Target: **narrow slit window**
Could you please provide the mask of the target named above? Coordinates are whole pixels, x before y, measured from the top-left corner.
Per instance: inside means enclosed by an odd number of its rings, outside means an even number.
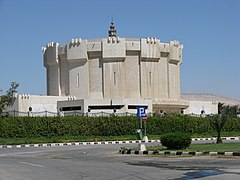
[[[80,81],[79,77],[80,79],[79,74],[78,72],[77,74],[77,86],[78,88],[80,84],[79,80]]]
[[[151,87],[152,76],[152,73],[150,71],[149,74],[149,83]]]
[[[116,72],[114,72],[113,76],[114,74],[114,85],[116,85]]]
[[[175,88],[176,86],[176,76],[174,72],[173,74],[173,84]]]

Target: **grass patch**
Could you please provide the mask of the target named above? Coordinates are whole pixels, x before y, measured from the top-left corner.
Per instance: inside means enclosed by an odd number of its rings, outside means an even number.
[[[43,137],[34,137],[14,138],[0,138],[0,144],[3,145],[8,145],[25,144],[29,144],[48,143],[56,143],[75,142],[88,142],[107,141],[120,141],[133,140],[137,140],[135,135],[131,135],[113,136],[80,136],[67,135],[63,136]],[[206,133],[204,134],[192,134],[191,136],[192,138],[201,137],[199,138],[208,137],[216,137],[216,133],[208,134],[210,133]],[[240,132],[222,132],[222,137],[229,137],[240,136]],[[148,135],[148,139],[151,140],[160,140],[161,135]]]
[[[240,143],[227,143],[217,144],[213,143],[211,144],[191,144],[188,148],[183,150],[179,149],[172,150],[173,151],[177,151],[194,152],[240,152]],[[171,151],[169,150],[167,150],[166,147],[160,146],[156,146],[154,147],[148,147],[146,148],[150,151]]]
[[[64,135],[66,136],[48,137],[35,137],[17,138],[0,138],[0,144],[3,145],[10,145],[25,144],[29,144],[48,143],[57,143],[76,142],[89,142],[108,141],[118,141],[133,140],[137,138],[134,136],[129,135],[127,136],[76,136]]]
[[[198,134],[200,133],[194,133],[190,134],[192,138],[204,138],[217,137],[217,132],[214,132],[210,133],[204,133]],[[240,136],[240,132],[237,132],[234,131],[230,132],[221,132],[221,136],[224,137],[238,137]],[[148,139],[150,140],[150,139],[154,140],[152,139],[156,140],[160,140],[161,135],[148,135]]]
[[[211,133],[200,133],[202,134],[195,133],[191,134],[191,137],[194,138],[200,138],[213,137],[217,137],[217,132],[213,132]],[[221,132],[221,136],[224,137],[236,137],[240,136],[240,132],[234,132],[236,131],[228,132],[223,132],[225,131]]]
[[[189,146],[190,147],[186,149],[186,151],[190,151],[203,152],[239,152],[240,150],[240,143],[223,143],[221,144],[193,144]]]

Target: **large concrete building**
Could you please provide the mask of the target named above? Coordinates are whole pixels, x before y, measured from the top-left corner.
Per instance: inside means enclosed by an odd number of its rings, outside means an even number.
[[[174,112],[188,114],[200,114],[204,112],[207,114],[216,114],[218,111],[217,106],[219,102],[232,105],[240,105],[240,100],[230,100],[222,97],[210,95],[188,94],[184,94],[180,97],[180,66],[182,63],[182,55],[183,45],[176,41],[171,41],[168,43],[162,43],[158,38],[141,38],[137,39],[131,38],[121,38],[117,37],[115,28],[112,22],[109,30],[109,34],[107,38],[97,39],[72,39],[68,43],[63,45],[53,42],[48,43],[47,46],[42,49],[44,65],[46,69],[47,92],[47,96],[30,95],[26,94],[16,96],[12,106],[7,108],[11,115],[29,115],[29,110],[32,110],[31,115],[36,116],[52,115],[73,113],[91,113],[93,114],[101,112],[110,113],[136,113],[136,107],[144,105],[149,113],[162,113]]]
[[[61,45],[54,42],[48,43],[43,50],[44,63],[47,73],[47,96],[74,96],[75,100],[72,101],[58,102],[58,109],[65,110],[75,109],[83,112],[107,110],[112,112],[114,110],[118,112],[135,112],[138,105],[146,106],[149,112],[157,112],[162,111],[169,112],[179,112],[188,107],[187,101],[180,99],[180,66],[182,62],[182,53],[183,45],[174,40],[167,43],[162,43],[158,38],[121,38],[117,37],[115,28],[112,22],[109,31],[109,37],[100,39],[83,39],[79,38],[70,40],[67,44]]]

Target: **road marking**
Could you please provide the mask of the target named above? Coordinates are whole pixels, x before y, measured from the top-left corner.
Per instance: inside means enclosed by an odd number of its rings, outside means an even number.
[[[35,167],[39,167],[43,168],[44,166],[37,164],[30,163],[26,162],[19,162],[17,163],[28,165]]]

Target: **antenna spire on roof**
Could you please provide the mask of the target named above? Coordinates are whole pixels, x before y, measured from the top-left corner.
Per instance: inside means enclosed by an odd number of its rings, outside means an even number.
[[[108,30],[109,37],[116,37],[116,34],[117,30],[116,32],[114,24],[113,19],[112,19],[109,31]]]

